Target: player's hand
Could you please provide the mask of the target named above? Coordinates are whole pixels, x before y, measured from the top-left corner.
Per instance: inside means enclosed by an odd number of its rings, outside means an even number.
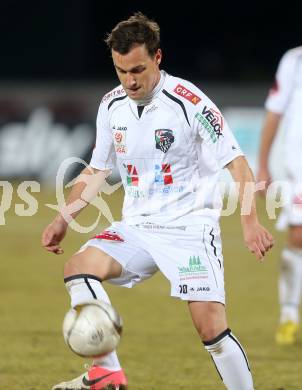
[[[46,250],[56,254],[60,254],[64,253],[63,249],[62,249],[59,244],[63,239],[65,237],[68,225],[66,221],[61,217],[56,217],[53,222],[46,227],[43,232],[41,241],[42,245]]]
[[[257,183],[261,182],[265,182],[265,187],[263,190],[259,190],[258,192],[260,196],[265,196],[268,187],[271,183],[272,181],[270,173],[268,169],[264,168],[260,168],[258,172],[256,181]]]
[[[243,232],[245,244],[250,251],[250,252],[254,253],[258,260],[262,261],[267,251],[268,251],[272,248],[274,244],[274,240],[272,235],[260,224],[258,222],[250,223],[243,222],[242,224],[243,228]]]

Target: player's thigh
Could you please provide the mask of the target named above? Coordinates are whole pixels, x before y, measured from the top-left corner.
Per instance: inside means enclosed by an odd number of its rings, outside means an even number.
[[[288,235],[288,243],[291,247],[302,248],[302,222],[301,220],[301,225],[293,226],[292,224],[289,228]]]
[[[113,257],[98,248],[89,246],[77,253],[72,256],[66,263],[64,269],[64,278],[78,274],[88,274],[96,276],[102,280],[108,280],[106,279],[116,278],[120,276],[122,271],[122,267],[120,263],[116,261]]]
[[[222,303],[216,302],[189,301],[189,310],[195,327],[203,340],[203,341],[207,341],[212,340],[220,334],[227,329],[227,321],[226,316],[225,307]]]
[[[158,270],[157,266],[152,257],[144,248],[144,244],[140,242],[140,237],[136,235],[134,230],[122,222],[114,222],[111,226],[84,244],[80,250],[80,254],[88,248],[95,248],[107,255],[104,262],[104,256],[102,256],[102,265],[98,265],[99,256],[96,256],[95,261],[97,267],[102,267],[103,278],[100,276],[102,280],[107,280],[108,282],[116,285],[130,288],[150,277]]]

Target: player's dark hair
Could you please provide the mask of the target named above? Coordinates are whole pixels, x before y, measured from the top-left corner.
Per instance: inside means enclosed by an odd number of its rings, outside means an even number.
[[[151,20],[140,12],[137,12],[126,20],[119,22],[108,35],[105,41],[109,48],[121,54],[127,54],[134,46],[145,44],[148,54],[152,57],[154,56],[160,46],[160,27],[155,21]]]

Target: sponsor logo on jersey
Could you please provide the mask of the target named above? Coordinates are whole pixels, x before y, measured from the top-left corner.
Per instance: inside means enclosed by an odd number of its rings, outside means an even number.
[[[114,125],[113,130],[113,134],[115,149],[116,153],[118,153],[123,154],[127,152],[126,143],[126,133],[127,127],[124,127],[120,126],[116,128]]]
[[[204,106],[201,114],[200,112],[199,112],[195,114],[195,117],[201,124],[209,134],[211,139],[214,144],[218,139],[219,137],[223,135],[222,133],[224,125],[223,117],[219,111],[212,108],[208,108],[207,106]]]
[[[148,114],[154,111],[159,107],[157,106],[155,104],[153,105],[149,108],[146,109],[145,114]]]
[[[139,189],[135,187],[130,186],[125,189],[125,190],[128,196],[134,198],[144,198],[145,196],[145,195],[144,191],[140,190]]]
[[[223,127],[224,127],[224,123],[222,115],[219,111],[212,108],[209,108],[206,106],[205,105],[202,111],[202,114],[212,126],[218,138],[222,135]]]
[[[127,164],[123,164],[127,171],[126,182],[127,186],[138,186],[139,184],[139,178],[136,167],[134,165],[130,164],[126,165]]]
[[[214,142],[212,143],[216,143],[217,139],[218,139],[216,134],[213,128],[206,119],[207,118],[204,118],[202,114],[198,112],[198,113],[195,114],[195,117],[201,124],[209,134],[211,139]]]
[[[117,144],[120,144],[122,142],[123,136],[121,132],[115,132],[114,135],[115,140]]]
[[[106,102],[108,99],[113,98],[120,97],[120,96],[125,94],[125,92],[123,88],[121,88],[116,90],[115,90],[108,93],[103,97],[102,102]]]
[[[152,196],[155,194],[167,195],[180,193],[184,191],[185,187],[184,185],[177,186],[173,185],[168,185],[164,186],[160,186],[153,188],[149,188],[149,195]]]
[[[138,188],[139,186],[139,177],[137,169],[134,165],[130,164],[123,164],[123,166],[126,170],[126,184],[125,191],[127,195],[133,198],[140,198],[145,197],[144,191],[143,191]]]
[[[193,255],[194,256],[190,256],[187,266],[178,267],[179,271],[179,274],[182,280],[187,279],[185,280],[192,279],[206,279],[208,276],[208,269],[202,263],[199,256]]]
[[[165,153],[167,152],[174,141],[175,139],[173,134],[173,130],[167,129],[157,129],[159,130],[155,130],[155,135],[156,149],[158,149]]]
[[[164,164],[158,165],[160,164],[155,164],[155,183],[166,185],[170,185],[173,184],[173,178],[171,172],[171,168],[170,164]]]
[[[156,185],[148,189],[149,196],[156,194],[167,195],[180,193],[184,191],[185,187],[184,185],[175,185],[173,181],[173,177],[171,167],[171,165],[167,163],[163,164],[155,164],[154,167],[155,171],[155,175],[154,182]]]
[[[197,105],[202,99],[198,96],[192,92],[190,90],[179,84],[175,87],[174,92],[177,94],[183,97],[192,103],[192,104]]]

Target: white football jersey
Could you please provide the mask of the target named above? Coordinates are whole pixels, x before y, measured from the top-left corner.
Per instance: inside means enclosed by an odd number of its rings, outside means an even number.
[[[281,59],[277,70],[275,83],[269,94],[265,104],[266,109],[273,112],[278,113],[283,115],[283,123],[285,131],[284,147],[286,168],[293,177],[297,176],[301,179],[301,158],[296,157],[301,155],[302,145],[302,58],[302,45],[286,52]]]
[[[208,97],[190,82],[167,74],[161,70],[161,78],[150,99],[142,105],[130,99],[120,85],[104,97],[99,108],[97,120],[97,138],[90,165],[99,170],[110,169],[117,165],[121,176],[125,192],[123,211],[123,220],[130,225],[145,224],[171,225],[175,226],[200,224],[204,219],[210,218],[212,222],[219,219],[221,204],[220,190],[217,186],[220,169],[237,157],[243,154],[221,113]]]

